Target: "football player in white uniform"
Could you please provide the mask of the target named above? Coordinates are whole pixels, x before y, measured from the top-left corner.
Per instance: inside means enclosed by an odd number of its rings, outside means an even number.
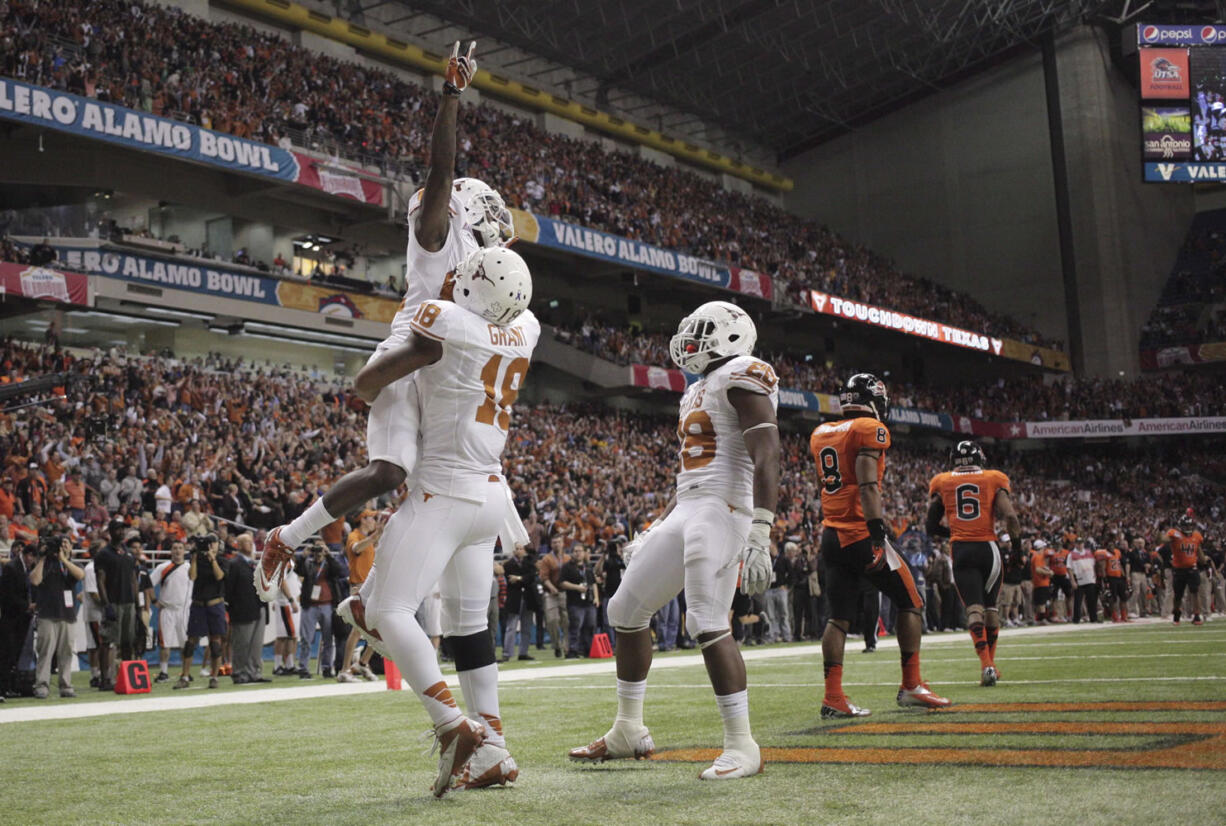
[[[408,216],[410,228],[406,257],[408,275],[404,300],[392,322],[389,336],[379,345],[371,361],[405,342],[420,303],[448,293],[447,278],[474,249],[502,245],[514,235],[509,212],[497,192],[473,177],[453,180],[456,150],[456,123],[459,97],[475,73],[474,42],[463,57],[456,42],[446,73],[444,88],[431,137],[430,165],[425,186],[412,197]],[[344,476],[294,521],[270,531],[255,579],[257,591],[266,603],[276,599],[281,576],[292,561],[292,551],[324,526],[370,500],[396,489],[414,469],[417,453],[419,421],[418,397],[411,377],[380,393],[369,413],[367,438],[368,465]],[[378,642],[365,623],[362,601],[356,599],[344,604],[339,612],[372,643]]]
[[[498,698],[496,654],[487,621],[494,544],[506,514],[505,482],[500,464],[512,412],[541,329],[528,307],[532,283],[524,260],[508,248],[492,247],[473,252],[455,272],[453,299],[422,302],[405,342],[368,363],[355,379],[355,390],[368,402],[414,373],[421,404],[421,440],[413,489],[384,529],[372,571],[377,597],[366,609],[369,620],[434,723],[441,758],[433,792],[440,797],[450,788],[474,788],[513,781],[519,773],[503,738]],[[437,581],[441,592],[441,627],[450,644],[469,717],[461,715],[438,666],[434,648],[415,616]]]
[[[723,752],[699,777],[706,780],[724,780],[755,775],[763,769],[760,751],[750,732],[745,665],[730,630],[729,612],[740,566],[742,590],[749,594],[763,593],[773,577],[769,545],[778,494],[780,451],[776,414],[778,397],[777,378],[771,366],[751,356],[757,333],[750,316],[733,304],[717,301],[704,304],[683,320],[670,345],[672,359],[681,369],[701,375],[681,399],[678,433],[681,442],[675,494],[658,520],[621,552],[628,565],[618,590],[608,605],[608,617],[617,633],[616,659],[618,711],[612,727],[602,738],[569,752],[571,760],[593,762],[624,758],[642,759],[654,753],[654,743],[641,715],[652,654],[650,623],[653,613],[685,587],[687,603],[687,629],[701,647],[724,727]]]

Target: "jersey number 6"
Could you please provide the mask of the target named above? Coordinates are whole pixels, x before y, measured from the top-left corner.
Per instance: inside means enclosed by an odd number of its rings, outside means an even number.
[[[956,487],[956,501],[957,517],[963,521],[973,521],[979,518],[981,513],[981,508],[978,496],[980,492],[979,486],[974,484],[964,484]]]
[[[486,397],[476,411],[476,422],[484,424],[495,425],[504,431],[508,431],[510,424],[510,408],[517,399],[523,380],[529,367],[529,361],[526,357],[510,360],[500,383],[499,378],[503,360],[502,355],[493,355],[482,369],[481,378],[484,384]]]

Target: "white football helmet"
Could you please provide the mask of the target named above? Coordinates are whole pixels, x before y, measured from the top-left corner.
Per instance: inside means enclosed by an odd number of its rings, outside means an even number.
[[[751,354],[756,342],[756,328],[750,316],[742,309],[731,303],[723,301],[712,301],[702,305],[680,322],[677,332],[670,341],[670,355],[676,365],[687,372],[698,374],[703,373],[711,361],[727,357]]]
[[[462,177],[453,181],[453,192],[463,207],[465,225],[475,233],[482,247],[491,247],[505,244],[514,237],[514,228],[510,212],[500,194],[478,178]]]
[[[470,253],[456,270],[452,297],[456,304],[498,326],[509,326],[528,306],[532,293],[531,275],[525,261],[515,252],[502,246],[482,247]]]

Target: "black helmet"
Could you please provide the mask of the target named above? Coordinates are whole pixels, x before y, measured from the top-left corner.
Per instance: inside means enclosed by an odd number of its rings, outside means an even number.
[[[873,374],[859,372],[848,379],[839,397],[841,406],[844,412],[851,411],[868,412],[880,421],[885,422],[889,416],[889,405],[888,394],[884,383]]]
[[[1185,534],[1189,534],[1196,530],[1193,508],[1188,508],[1184,515],[1181,516],[1178,521],[1178,527],[1181,532]]]
[[[970,440],[964,440],[957,443],[950,451],[950,462],[955,467],[967,467],[971,466],[982,467],[986,464],[986,457],[978,443]]]

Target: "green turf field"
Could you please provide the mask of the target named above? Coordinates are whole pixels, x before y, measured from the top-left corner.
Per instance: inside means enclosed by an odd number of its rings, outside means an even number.
[[[1198,627],[1152,624],[1001,638],[998,656],[1003,681],[992,690],[978,687],[978,663],[964,635],[925,637],[924,674],[931,686],[960,705],[943,713],[907,712],[893,705],[899,671],[896,653],[884,648],[868,656],[849,639],[845,681],[849,696],[874,714],[856,723],[819,721],[818,656],[815,645],[748,649],[751,714],[756,737],[771,759],[761,777],[706,784],[696,780],[707,750],[720,745],[720,723],[700,661],[690,652],[659,658],[679,665],[659,668],[650,678],[645,715],[661,754],[651,763],[569,764],[564,752],[604,733],[615,710],[613,673],[573,674],[505,682],[501,702],[509,743],[522,771],[515,788],[455,794],[437,802],[428,794],[436,759],[425,756],[427,717],[409,692],[380,692],[49,721],[0,723],[0,750],[5,763],[0,802],[5,823],[491,823],[496,824],[631,823],[884,823],[908,826],[927,823],[1226,824],[1226,620]],[[12,701],[0,707],[0,719],[11,719],[25,710],[91,704],[99,700],[80,676],[78,700]],[[155,697],[253,696],[259,687],[174,692],[165,684],[154,687]],[[553,659],[513,671],[556,673]],[[289,679],[273,685],[293,691],[322,683]]]

